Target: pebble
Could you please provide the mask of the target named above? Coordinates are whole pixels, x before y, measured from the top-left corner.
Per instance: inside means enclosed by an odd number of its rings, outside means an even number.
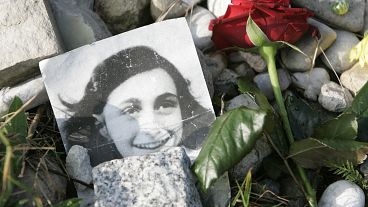
[[[198,55],[199,60],[202,68],[202,70],[205,80],[207,87],[208,90],[211,98],[213,97],[214,93],[213,79],[210,67],[206,64],[206,58],[202,52],[202,51],[197,48],[196,50]]]
[[[244,106],[253,109],[257,110],[259,108],[254,99],[248,94],[242,94],[235,97],[228,101],[226,105],[225,106],[225,111],[228,111],[232,109],[238,108],[242,106]]]
[[[347,89],[342,87],[336,83],[331,81],[327,83],[323,85],[322,85],[320,94],[318,100],[321,105],[327,110],[333,112],[341,112],[351,105],[353,98],[350,93]]]
[[[364,207],[365,203],[365,196],[363,190],[357,185],[351,182],[344,180],[339,180],[329,185],[325,190],[322,195],[318,204],[319,207]]]
[[[0,20],[1,24],[0,29],[0,55],[1,59],[0,64],[0,87],[11,86],[26,80],[39,72],[38,67],[38,62],[43,59],[62,53],[62,46],[59,39],[57,38],[56,27],[52,23],[51,19],[48,12],[50,8],[48,6],[45,1],[33,0],[9,0],[0,2]]]
[[[149,8],[150,0],[113,0],[115,1],[107,0],[95,0],[95,11],[97,12],[107,25],[109,29],[113,34],[117,34],[139,27],[149,23],[150,19],[148,14]]]
[[[205,61],[207,66],[211,72],[212,74],[213,79],[216,80],[219,76],[225,69],[227,66],[226,56],[221,53],[214,53],[212,54],[206,54],[205,57]]]
[[[89,1],[88,3],[86,0],[84,5],[82,1],[68,0],[51,0],[50,3],[54,17],[62,39],[64,48],[68,51],[84,45],[89,44],[94,42],[111,36],[111,34],[107,27],[100,17],[90,9]]]
[[[367,83],[368,79],[368,68],[367,66],[361,67],[359,63],[357,63],[350,69],[342,73],[340,77],[340,80],[343,86],[350,90],[355,96],[359,90]]]
[[[257,86],[269,100],[273,99],[274,97],[273,91],[269,75],[268,73],[262,73],[257,75],[256,75],[253,80]],[[278,71],[277,69],[280,86],[281,90],[283,91],[287,89],[291,83],[291,79],[289,74],[286,70],[282,69],[279,69]]]
[[[315,68],[310,71],[294,73],[291,75],[292,83],[296,86],[300,88],[304,89],[304,97],[314,101],[316,101],[321,90],[322,85],[329,82],[330,81],[330,77],[327,71],[323,68]]]
[[[235,96],[238,94],[237,79],[239,76],[238,74],[233,71],[229,69],[224,69],[223,71],[217,78],[214,82],[215,95],[221,96],[224,94],[226,94],[231,97],[231,96]]]
[[[266,137],[262,136],[257,140],[255,145],[253,149],[236,165],[231,169],[229,171],[229,176],[234,179],[239,181],[243,181],[247,173],[251,168],[252,170],[252,174],[254,174],[258,169],[261,165],[262,162],[264,158],[271,154],[272,150],[271,146],[269,145]]]
[[[217,17],[223,16],[225,13],[227,9],[229,4],[231,4],[231,0],[207,0],[207,8]]]
[[[202,0],[181,0],[170,9],[165,18],[166,19],[176,18],[179,17],[184,16],[189,9],[194,6]],[[154,20],[157,20],[163,12],[166,12],[167,10],[176,0],[151,0],[150,8],[151,14]]]
[[[240,64],[234,68],[234,70],[239,76],[244,77],[248,79],[253,79],[256,74],[255,73],[253,69],[252,71],[252,69],[247,63],[244,63]]]
[[[238,51],[231,53],[229,56],[229,61],[233,63],[236,63],[245,62],[253,69],[257,72],[259,73],[264,72],[267,70],[267,65],[266,63],[260,55],[258,54],[247,52],[239,51]]]
[[[312,36],[307,34],[300,39],[295,45],[297,47],[305,53],[309,58],[308,58],[303,54],[291,48],[286,46],[285,48],[281,49],[281,59],[286,68],[291,71],[298,72],[304,72],[310,70],[312,67],[312,60],[314,55],[317,48],[317,42]],[[320,35],[320,47],[325,50],[335,41],[336,37],[336,33],[333,29],[322,23],[314,19],[308,18],[308,23],[318,28]],[[317,50],[317,56],[321,55],[321,50]]]
[[[212,40],[211,39],[212,35],[212,31],[208,30],[208,26],[211,20],[216,18],[211,12],[204,8],[199,6],[196,6],[190,14],[186,16],[186,17],[193,39],[195,46],[200,49],[210,48],[213,44]]]
[[[10,105],[12,102],[15,96],[17,96],[21,99],[23,103],[25,103],[30,100],[33,96],[37,96],[36,97],[25,109],[26,110],[33,108],[44,103],[48,101],[48,96],[43,82],[42,77],[39,76],[28,80],[13,87],[5,87],[0,89],[0,116],[1,116],[7,113]]]
[[[77,145],[73,145],[69,150],[66,159],[66,168],[70,176],[76,179],[84,182],[88,184],[92,184],[92,167],[90,161],[90,157],[89,157],[87,149],[81,146]],[[85,186],[81,184],[75,183],[76,189],[81,191],[86,189],[86,186]]]
[[[194,184],[194,178],[190,169],[190,161],[183,148],[175,147],[159,152],[141,156],[132,156],[121,159],[112,160],[101,164],[93,168],[93,176],[96,199],[95,206],[175,206],[200,207],[202,206],[200,201],[199,194]]]
[[[336,70],[336,72],[340,74],[341,73],[347,70],[353,66],[357,61],[350,62],[349,55],[351,50],[355,45],[359,43],[359,39],[353,33],[345,31],[340,30],[336,30],[337,36],[336,40],[333,45],[326,50],[325,53],[328,59],[332,66],[332,68],[330,65],[327,60],[325,56],[322,56],[322,60],[328,68]]]
[[[305,7],[313,11],[316,16],[321,19],[342,29],[344,29],[353,32],[358,32],[362,30],[364,22],[364,18],[365,0],[346,0],[349,4],[349,11],[344,15],[338,15],[333,13],[331,6],[336,0],[313,1],[307,0],[294,0],[292,3],[298,7]]]

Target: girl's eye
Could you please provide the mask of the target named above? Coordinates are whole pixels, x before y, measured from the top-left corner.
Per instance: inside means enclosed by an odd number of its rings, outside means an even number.
[[[129,115],[133,115],[141,111],[141,107],[135,105],[132,105],[128,106],[122,109],[122,113],[125,114]]]
[[[159,113],[168,114],[170,113],[178,107],[178,102],[175,100],[165,100],[161,102],[160,102],[156,108],[156,109]]]

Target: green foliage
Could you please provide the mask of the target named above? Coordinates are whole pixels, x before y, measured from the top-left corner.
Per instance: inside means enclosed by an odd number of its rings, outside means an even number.
[[[285,103],[291,128],[294,136],[296,140],[298,140],[306,138],[311,137],[314,131],[316,126],[321,123],[321,118],[319,113],[310,106],[307,102],[291,93],[287,95]]]
[[[235,207],[238,202],[240,196],[241,198],[241,202],[243,205],[245,207],[249,206],[250,196],[251,192],[252,176],[251,169],[250,169],[247,174],[241,186],[239,184],[236,180],[236,183],[238,188],[238,192],[237,193],[230,204],[228,205],[231,207]]]
[[[339,164],[334,163],[330,163],[328,166],[330,171],[331,171],[335,174],[338,175],[351,182],[353,182],[360,186],[362,189],[367,190],[368,190],[368,180],[367,180],[361,175],[359,171],[354,168],[354,164],[351,162],[348,161],[344,162],[346,163],[342,162]]]
[[[249,16],[246,25],[246,32],[251,42],[256,46],[263,46],[267,44],[270,44],[270,41],[267,36],[252,19],[251,16]]]
[[[326,122],[321,125],[316,129],[314,135],[312,137],[333,139],[344,140],[344,139],[351,140],[356,138],[358,129],[358,124],[356,116],[352,114],[350,114],[344,113],[346,114],[342,114],[336,118],[333,119]]]
[[[79,207],[82,200],[77,198],[72,198],[67,200],[66,200],[59,203],[53,206],[56,207]]]
[[[359,118],[364,117],[368,117],[368,81],[359,91],[357,95],[354,98],[352,105],[348,110],[347,108],[347,112],[352,112]]]
[[[263,129],[265,121],[266,113],[250,109],[241,106],[240,108],[234,109],[217,118],[211,128],[207,139],[198,156],[193,165],[193,169],[198,179],[202,189],[205,191],[209,188],[212,183],[231,167],[238,163],[244,156],[252,150]]]
[[[290,148],[290,153],[289,158],[291,157],[296,163],[305,168],[316,168],[326,166],[331,162],[335,162],[341,160],[348,160],[356,164],[362,163],[365,157],[368,152],[368,143],[358,142],[354,140],[340,139],[324,139],[308,138],[293,143]]]
[[[255,99],[256,104],[258,105],[260,109],[267,112],[266,122],[265,126],[264,131],[271,139],[278,149],[283,155],[286,155],[288,151],[288,144],[286,140],[285,134],[283,130],[282,123],[279,116],[274,110],[271,105],[268,101],[265,95],[261,94],[263,93],[249,81],[244,79],[238,79],[238,85],[240,93],[247,93],[253,95]]]
[[[7,136],[12,138],[11,141],[13,145],[26,142],[27,132],[28,127],[27,124],[27,119],[26,114],[22,111],[16,115],[9,120],[8,124],[5,125],[5,128]],[[15,113],[20,109],[23,104],[20,98],[19,97],[15,97],[11,104],[9,108],[8,114],[12,114]]]

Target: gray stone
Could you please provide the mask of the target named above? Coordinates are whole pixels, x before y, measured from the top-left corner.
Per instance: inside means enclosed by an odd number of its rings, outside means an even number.
[[[212,40],[211,39],[212,35],[212,31],[208,30],[208,26],[211,20],[216,18],[211,12],[204,8],[199,6],[195,6],[192,12],[188,15],[186,17],[192,36],[195,46],[200,49],[210,48],[213,44]]]
[[[207,66],[211,72],[214,80],[218,78],[220,74],[224,71],[227,66],[226,58],[223,54],[219,53],[215,53],[211,54],[205,55],[205,61]]]
[[[58,28],[66,50],[71,50],[84,45],[89,44],[94,42],[111,36],[111,34],[107,27],[100,17],[90,9],[90,5],[86,5],[91,3],[86,1],[66,0],[51,0],[50,3]]]
[[[13,87],[5,87],[0,89],[0,116],[1,116],[7,113],[9,107],[15,96],[17,96],[21,99],[23,103],[25,103],[31,99],[32,97],[36,96],[36,97],[25,109],[27,110],[31,108],[35,107],[48,101],[48,98],[46,90],[43,81],[41,77],[38,77],[31,79],[17,85]]]
[[[298,87],[304,89],[304,97],[305,97],[311,100],[316,101],[320,92],[322,85],[329,82],[330,81],[330,77],[327,71],[323,68],[314,68],[313,70],[305,72],[295,73],[291,75],[292,83]]]
[[[257,72],[259,73],[264,72],[267,70],[267,64],[259,54],[252,53],[248,52],[238,51],[230,54],[229,57],[230,62],[236,63],[241,62],[245,62],[253,69]]]
[[[357,63],[350,69],[342,73],[340,77],[340,80],[343,86],[350,90],[355,96],[359,90],[367,83],[368,79],[368,68],[367,66],[361,67],[359,63]]]
[[[222,176],[217,179],[210,187],[207,191],[207,193],[201,192],[200,192],[203,205],[206,207],[223,207],[228,206],[231,199],[231,192],[229,178],[227,171]]]
[[[207,87],[208,90],[211,98],[213,97],[214,93],[213,79],[210,67],[206,64],[206,58],[202,52],[200,51],[202,50],[196,49],[198,56],[202,69],[202,70],[205,80]]]
[[[38,66],[39,61],[58,54],[62,52],[62,48],[55,32],[52,18],[49,14],[49,8],[45,1],[33,0],[23,1],[25,0],[3,0],[0,4],[0,23],[0,45],[2,45],[0,52],[1,61],[0,62],[0,87],[6,86],[10,86],[25,80],[35,74],[39,73]]]
[[[228,111],[232,109],[238,108],[242,106],[245,106],[252,109],[257,109],[259,108],[255,101],[253,97],[252,97],[248,94],[242,94],[235,97],[228,102],[225,107],[225,111]]]
[[[365,0],[347,0],[349,3],[349,11],[345,15],[341,15],[334,14],[331,9],[331,5],[337,0],[309,1],[311,0],[294,0],[293,2],[296,6],[303,7],[307,8],[313,11],[317,17],[329,23],[337,26],[340,28],[354,32],[359,32],[363,27],[364,16]]]
[[[253,69],[252,71],[252,69],[247,63],[243,63],[238,65],[234,68],[234,70],[239,76],[244,77],[248,79],[253,79],[256,74],[255,73]]]
[[[363,175],[366,180],[368,177],[368,161],[367,159],[363,162],[364,163],[360,165],[359,170]]]
[[[256,84],[257,86],[264,94],[268,99],[273,99],[274,97],[273,91],[269,75],[268,73],[263,73],[256,75],[253,80]],[[279,81],[280,83],[280,87],[282,91],[286,90],[289,86],[291,84],[291,80],[290,76],[287,71],[283,69],[279,69],[278,71],[277,69]]]
[[[326,57],[322,55],[322,60],[325,64],[325,65],[331,69],[333,68],[337,73],[341,73],[350,68],[354,65],[357,61],[350,62],[349,55],[351,50],[355,45],[359,43],[359,39],[353,33],[345,31],[337,30],[336,29],[337,36],[336,40],[333,45],[326,50],[326,55],[328,59],[332,66],[332,68],[326,59]]]
[[[150,0],[113,0],[115,1],[107,0],[95,0],[95,11],[97,12],[107,25],[110,31],[114,34],[118,34],[144,25],[149,22],[149,15],[147,15],[149,11],[149,6]]]
[[[227,9],[229,4],[231,4],[231,0],[207,0],[207,8],[217,17],[223,16],[225,13]]]
[[[78,0],[77,3],[81,8],[90,9],[88,10],[93,10],[94,2],[96,0]],[[75,0],[70,0],[73,1]]]
[[[287,47],[281,50],[281,57],[282,61],[287,69],[291,71],[300,72],[309,71],[312,67],[312,63],[313,57],[317,48],[317,41],[310,34],[306,34],[294,45],[305,53],[308,57],[303,54],[292,49]],[[320,35],[320,45],[321,49],[325,50],[335,41],[336,37],[336,32],[332,29],[324,24],[316,20],[309,18],[308,23],[318,28]],[[316,56],[321,55],[321,50],[317,50]]]
[[[90,161],[90,157],[89,157],[87,149],[81,146],[77,145],[73,145],[69,150],[69,151],[66,158],[66,168],[70,176],[74,178],[75,179],[82,181],[88,184],[92,184],[92,167]],[[82,191],[86,189],[86,187],[87,186],[76,183],[75,184],[77,191]]]
[[[202,0],[182,0],[178,1],[174,0],[151,0],[151,3],[150,8],[151,14],[154,20],[156,20],[165,12],[169,12],[165,15],[165,19],[177,18],[178,17],[184,16],[187,11],[192,7],[201,1]],[[171,8],[171,9],[168,8],[172,7]]]
[[[230,168],[229,173],[230,177],[239,181],[243,181],[248,171],[252,168],[252,173],[256,172],[259,167],[261,166],[262,160],[270,154],[271,154],[272,150],[265,136],[263,136],[257,140],[254,148],[235,166],[231,169]]]
[[[368,32],[368,4],[366,1],[365,10],[364,25],[363,29],[361,33],[364,34],[366,32]]]
[[[318,204],[319,207],[364,207],[365,203],[365,196],[363,190],[357,185],[351,182],[344,180],[339,180],[329,185],[325,190],[322,195]]]
[[[190,169],[190,161],[186,154],[184,149],[176,147],[159,152],[141,156],[133,156],[106,162],[99,165],[93,168],[93,176],[96,198],[95,206],[184,206],[191,206],[196,207],[202,206],[200,200],[197,190],[194,184],[194,178]]]
[[[342,87],[336,83],[331,81],[327,83],[323,85],[322,85],[320,94],[318,100],[321,105],[326,109],[329,111],[336,112],[341,112],[351,105],[353,99],[350,93],[347,89]]]

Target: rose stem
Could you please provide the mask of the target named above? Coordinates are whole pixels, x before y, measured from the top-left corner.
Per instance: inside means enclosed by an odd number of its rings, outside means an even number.
[[[263,46],[259,47],[259,51],[261,56],[266,60],[271,83],[277,104],[278,105],[284,128],[290,145],[294,142],[294,140],[287,113],[284,103],[283,98],[280,87],[275,61],[275,57],[277,50],[277,46],[273,45]],[[316,198],[315,196],[315,192],[310,183],[303,168],[297,165],[297,170],[306,190],[307,194],[306,196],[310,206],[314,207],[317,206]]]

